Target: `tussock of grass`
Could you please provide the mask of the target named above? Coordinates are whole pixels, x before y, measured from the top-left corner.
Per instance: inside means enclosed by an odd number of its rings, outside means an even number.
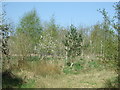
[[[41,76],[51,75],[60,74],[61,73],[61,69],[60,69],[59,65],[52,63],[48,63],[45,61],[39,61],[41,62],[37,62],[37,63],[32,65],[32,71],[37,75],[43,75]]]

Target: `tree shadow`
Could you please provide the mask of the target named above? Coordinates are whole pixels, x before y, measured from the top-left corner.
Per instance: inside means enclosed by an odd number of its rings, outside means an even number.
[[[23,83],[24,83],[23,79],[22,79],[15,75],[9,70],[5,70],[7,71],[2,72],[2,88],[20,88]]]
[[[104,87],[107,88],[118,88],[118,84],[119,82],[120,83],[119,81],[118,83],[118,79],[116,76],[115,78],[109,79],[105,81]]]

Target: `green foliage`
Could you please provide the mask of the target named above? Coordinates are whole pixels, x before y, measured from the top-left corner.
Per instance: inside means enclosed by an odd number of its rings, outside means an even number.
[[[4,57],[3,60],[3,65],[2,63],[3,67],[3,71],[5,68],[9,68],[9,63],[5,64],[7,61],[8,63],[10,58],[9,55],[9,49],[8,44],[9,34],[8,36],[9,32],[9,28],[10,26],[6,24],[2,24],[4,25],[0,25],[0,30],[1,36],[0,34],[1,39],[0,37],[1,44],[0,48],[1,46],[1,49],[0,54]],[[7,66],[7,64],[8,64],[8,65]]]
[[[39,61],[39,56],[29,56],[29,58],[28,56],[26,60],[31,61]]]
[[[31,79],[29,79],[26,84],[25,82],[24,84],[19,87],[21,88],[34,88],[35,82],[35,80]]]
[[[73,73],[71,68],[69,67],[65,67],[63,70],[64,73],[67,74]]]
[[[73,67],[76,71],[81,70],[83,69],[83,65],[78,62],[73,64],[75,65]]]
[[[59,28],[55,23],[55,18],[53,14],[51,18],[50,19],[50,23],[49,21],[47,30],[50,34],[51,37],[57,37],[58,33],[58,28]]]
[[[118,38],[117,35],[116,36],[113,30],[114,29],[109,27],[111,27],[111,24],[112,22],[108,16],[108,14],[105,10],[105,9],[102,10],[100,10],[100,13],[102,13],[104,21],[102,27],[103,25],[104,35],[103,33],[104,37],[103,35],[104,39],[104,42],[103,40],[104,46],[104,57],[108,59],[115,59],[116,56],[117,58],[117,48],[118,50],[117,43],[118,43],[117,38]],[[112,49],[112,53],[111,51]]]
[[[31,37],[27,36],[23,33],[19,33],[17,36],[11,37],[11,39],[9,41],[9,46],[11,55],[17,55],[19,61],[20,60],[25,60],[26,57],[30,56],[30,52],[32,52],[32,47],[31,49],[32,45],[31,42]]]
[[[44,24],[44,28],[42,25],[40,19],[37,14],[36,10],[33,10],[25,14],[21,19],[19,24],[17,28],[14,35],[9,36],[10,25],[5,23],[4,22],[1,26],[0,24],[0,28],[2,31],[3,36],[2,45],[3,59],[7,60],[11,54],[10,58],[12,64],[13,61],[14,63],[11,70],[16,71],[30,71],[35,74],[32,76],[37,75],[45,77],[46,77],[50,75],[54,76],[55,74],[57,75],[61,74],[62,69],[65,74],[78,74],[82,72],[83,71],[88,73],[90,70],[99,69],[97,70],[110,69],[117,69],[115,68],[117,61],[116,60],[118,56],[118,45],[119,39],[118,41],[119,36],[114,31],[115,28],[116,30],[117,25],[112,25],[113,23],[110,19],[107,12],[103,9],[98,11],[103,14],[103,22],[92,26],[92,28],[90,27],[80,28],[78,31],[77,28],[72,25],[70,27],[70,31],[65,28],[61,27],[61,28],[57,25],[56,24],[54,16],[52,16],[49,22]],[[22,79],[10,74],[9,78],[3,78],[4,87],[14,87],[27,88],[34,87],[36,81],[31,79],[27,81],[29,82],[23,84]],[[106,85],[114,87],[114,86],[116,87],[117,86],[113,84],[117,82],[114,78],[114,80],[106,81]],[[66,66],[66,62],[64,62],[65,56],[66,55],[68,62],[72,65]],[[94,54],[94,58],[89,58],[90,54]],[[15,66],[17,59],[18,61],[18,65],[22,65],[18,67],[16,64]],[[88,82],[82,82],[85,83],[90,83]],[[39,59],[41,58],[42,60]]]
[[[90,48],[90,39],[91,27],[86,27],[80,26],[78,30],[78,32],[82,34],[82,40],[83,38],[82,43],[82,45],[81,56],[92,53],[93,52],[89,52],[91,51]]]
[[[108,29],[107,31],[104,27],[104,23],[102,24],[98,24],[93,27],[93,31],[91,33],[91,40],[92,42],[90,48],[91,48],[91,52],[95,53],[93,54],[99,54],[97,55],[104,56],[102,57],[106,60],[107,59],[112,60],[116,60],[117,55],[118,51],[117,53],[118,46],[117,48],[118,43],[117,36],[112,30],[113,29]]]
[[[65,49],[67,53],[68,58],[69,57],[73,57],[78,56],[81,54],[81,46],[82,38],[81,34],[78,33],[76,28],[72,25],[70,27],[70,32],[69,30],[64,41],[63,42],[64,46],[65,44],[66,49]]]
[[[40,55],[44,57],[44,56],[49,55],[56,56],[61,54],[59,53],[62,47],[63,46],[61,41],[59,37],[60,37],[59,34],[61,32],[58,31],[59,27],[55,24],[55,20],[53,16],[50,20],[50,21],[45,27],[44,31],[42,33],[42,37],[39,41],[39,44],[38,49],[39,47],[38,51],[40,54]]]
[[[9,53],[9,48],[8,43],[10,31],[12,29],[11,25],[8,21],[8,18],[6,16],[6,12],[4,9],[1,11],[0,18],[1,16],[0,23],[1,21],[0,28],[0,55],[2,55],[1,59],[2,57],[1,61],[3,58],[3,60],[4,61],[0,62],[1,63],[3,64],[0,64],[0,69],[2,66],[3,71],[10,68],[10,63],[9,62],[10,58]],[[5,7],[4,3],[3,6],[4,7]]]
[[[116,63],[113,61],[110,62],[110,61],[106,63],[102,63],[104,62],[98,59],[97,61],[96,58],[92,59],[90,57],[90,61],[88,58],[88,60],[84,58],[79,59],[78,57],[77,60],[77,61],[72,64],[74,65],[70,66],[65,66],[63,70],[64,73],[67,74],[78,74],[82,72],[88,73],[90,71],[95,70],[99,70],[100,71],[104,69],[113,70],[115,70]]]
[[[41,40],[40,40],[38,52],[39,52],[44,55],[54,55],[56,50],[57,50],[56,47],[57,44],[58,46],[58,42],[56,39],[56,42],[52,36],[51,38],[51,33],[50,33],[46,31],[47,32],[43,32],[42,35],[43,35]]]
[[[24,33],[26,36],[31,37],[31,41],[32,43],[30,44],[34,45],[32,47],[33,49],[37,49],[35,48],[38,44],[39,40],[41,37],[41,33],[43,29],[40,21],[40,18],[39,18],[35,9],[33,9],[33,10],[25,14],[21,19],[19,26],[17,28],[17,32],[16,30],[17,34],[22,33]]]
[[[96,61],[90,61],[88,66],[91,68],[99,68],[100,67],[100,63],[99,63]]]

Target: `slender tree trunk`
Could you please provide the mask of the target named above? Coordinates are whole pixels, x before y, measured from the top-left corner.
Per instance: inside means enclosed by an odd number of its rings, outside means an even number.
[[[68,61],[68,51],[66,51],[66,58],[64,63],[66,64]],[[68,50],[68,47],[66,47],[66,50]]]

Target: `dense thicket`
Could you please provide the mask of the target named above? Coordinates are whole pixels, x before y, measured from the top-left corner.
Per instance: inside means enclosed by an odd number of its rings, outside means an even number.
[[[110,28],[111,26],[109,19],[105,10],[101,11],[100,11],[103,15],[104,16],[103,23],[98,23],[92,27],[82,28],[81,27],[77,29],[72,25],[70,26],[70,30],[66,28],[67,29],[64,29],[61,27],[57,25],[56,25],[54,16],[51,17],[50,22],[46,23],[43,23],[46,25],[42,25],[42,23],[40,19],[37,14],[36,10],[35,9],[27,13],[22,17],[14,35],[12,36],[10,36],[10,43],[11,55],[15,54],[20,55],[22,55],[22,60],[27,56],[29,56],[33,54],[37,54],[39,57],[40,58],[46,57],[46,56],[50,55],[53,57],[59,56],[62,57],[72,57],[88,54],[93,54],[99,56],[100,56],[105,60],[115,60],[117,56],[117,41],[118,43],[117,37],[118,37],[116,33],[113,28]]]

